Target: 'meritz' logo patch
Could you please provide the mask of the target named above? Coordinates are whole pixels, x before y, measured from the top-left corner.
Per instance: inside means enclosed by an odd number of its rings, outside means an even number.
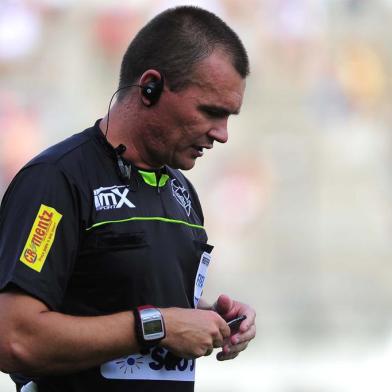
[[[171,186],[173,195],[175,198],[179,203],[185,210],[188,216],[190,215],[191,207],[191,203],[190,196],[187,190],[183,187],[181,183],[175,179],[171,180]]]
[[[32,269],[40,273],[54,241],[58,225],[62,217],[62,215],[53,208],[42,203],[35,219],[25,246],[19,260]]]
[[[127,197],[129,190],[125,185],[122,186],[101,187],[93,191],[94,195],[94,201],[95,207],[97,211],[122,208],[124,206],[131,208],[135,208],[135,206]]]

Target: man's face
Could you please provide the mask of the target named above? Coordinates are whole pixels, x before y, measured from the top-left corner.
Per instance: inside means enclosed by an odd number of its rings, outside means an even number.
[[[215,141],[224,143],[228,140],[227,125],[229,115],[239,113],[242,102],[245,86],[245,80],[239,75],[225,55],[220,52],[216,52],[198,64],[192,76],[192,83],[183,90],[174,92],[166,89],[162,95],[155,115],[149,122],[148,130],[144,135],[144,145],[147,161],[155,167],[166,164],[172,167],[187,170],[194,166],[196,159],[203,156],[203,150],[212,148]]]

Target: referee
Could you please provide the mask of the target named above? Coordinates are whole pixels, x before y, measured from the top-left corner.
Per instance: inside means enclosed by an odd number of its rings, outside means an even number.
[[[213,246],[208,242],[201,206],[195,189],[178,169],[189,170],[215,142],[224,143],[228,140],[227,123],[229,116],[239,113],[249,70],[247,54],[238,36],[214,14],[196,7],[181,6],[161,13],[144,26],[130,44],[123,58],[118,89],[113,95],[107,114],[90,127],[47,149],[24,166],[10,184],[2,201],[0,213],[0,369],[10,374],[18,391],[61,392],[127,392],[132,391],[189,392],[194,390],[196,358],[210,354],[217,348],[217,360],[234,359],[255,336],[255,311],[249,306],[222,294],[211,306],[201,298],[209,264],[213,261]],[[243,315],[236,328],[230,328],[227,323]]]

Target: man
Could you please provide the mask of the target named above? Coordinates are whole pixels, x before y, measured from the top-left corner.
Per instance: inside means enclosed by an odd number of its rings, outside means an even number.
[[[194,188],[177,169],[191,169],[204,150],[212,148],[214,142],[227,142],[227,117],[240,111],[248,68],[246,52],[236,34],[215,15],[195,7],[177,7],[158,15],[141,30],[131,43],[123,58],[117,100],[106,116],[92,127],[46,150],[24,167],[13,180],[3,199],[0,220],[0,369],[12,374],[19,386],[31,380],[40,392],[59,391],[194,391],[195,358],[211,354],[214,348],[219,348],[217,360],[234,359],[255,335],[255,311],[250,307],[222,294],[212,306],[200,299],[213,246],[207,243],[201,208]],[[230,329],[227,322],[239,316],[246,316],[237,329]]]

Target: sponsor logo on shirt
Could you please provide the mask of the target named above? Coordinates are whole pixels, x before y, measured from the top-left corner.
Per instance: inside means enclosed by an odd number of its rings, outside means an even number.
[[[135,206],[127,197],[129,190],[126,186],[113,186],[109,187],[101,187],[93,191],[94,197],[94,201],[95,207],[97,211],[114,209],[118,209],[124,206],[131,208],[135,208]]]
[[[175,179],[173,179],[172,181],[171,179],[171,184],[172,192],[174,197],[178,202],[185,210],[188,216],[190,215],[191,207],[191,203],[190,196],[187,190],[183,187],[181,183]]]
[[[136,380],[149,380],[194,381],[195,377],[195,359],[186,359],[177,357],[164,348],[160,347],[155,347],[140,353],[120,358],[101,365],[101,374],[104,378],[111,379]]]
[[[62,215],[55,210],[54,208],[41,204],[40,208],[34,222],[25,246],[20,257],[20,261],[37,272],[41,272],[46,259],[55,238],[56,230],[61,219]]]

